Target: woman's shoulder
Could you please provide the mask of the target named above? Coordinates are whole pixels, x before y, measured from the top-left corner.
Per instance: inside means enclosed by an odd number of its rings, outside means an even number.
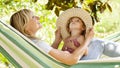
[[[36,38],[31,38],[29,39],[35,43],[35,44],[40,45],[44,44],[45,45],[50,45],[48,43],[43,40]]]
[[[50,49],[53,49],[48,43],[43,40],[37,39],[31,39],[38,47],[42,49],[47,53],[48,53],[52,50]]]

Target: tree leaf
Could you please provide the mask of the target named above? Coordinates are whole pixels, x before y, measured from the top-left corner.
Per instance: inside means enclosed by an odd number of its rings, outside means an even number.
[[[33,3],[34,1],[34,3],[38,1],[36,0],[32,0]]]
[[[108,11],[112,12],[112,8],[111,7],[107,2],[106,7],[110,10]]]
[[[7,6],[7,4],[11,3],[12,0],[7,0],[4,2]]]
[[[106,8],[106,4],[104,4],[100,6],[100,13],[103,13],[104,12]]]
[[[53,3],[49,2],[45,5],[45,6],[47,10],[53,10],[53,8],[55,5]]]
[[[92,21],[92,25],[96,24],[95,23],[94,17],[92,16],[91,15]]]
[[[81,5],[84,1],[85,0],[80,0]]]
[[[94,17],[96,21],[96,22],[100,22],[100,21],[96,13],[94,13]]]
[[[55,12],[56,15],[59,16],[59,10],[56,6],[54,13]]]

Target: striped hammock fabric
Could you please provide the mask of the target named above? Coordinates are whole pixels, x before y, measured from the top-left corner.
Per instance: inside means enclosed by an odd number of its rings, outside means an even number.
[[[47,54],[39,48],[30,40],[10,26],[0,21],[0,53],[2,53],[15,67],[16,68],[120,68],[120,57],[116,58],[105,59],[97,60],[90,60],[78,61],[80,62],[74,65],[67,65],[60,62],[54,59],[54,58]],[[109,37],[105,39],[110,39],[110,40],[114,39],[114,41],[119,41],[120,39],[120,32],[114,35],[114,37],[110,38]]]

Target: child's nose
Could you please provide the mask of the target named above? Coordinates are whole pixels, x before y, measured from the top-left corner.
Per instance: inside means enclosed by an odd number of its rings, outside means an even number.
[[[37,16],[36,15],[36,19],[39,20],[41,18]]]
[[[73,24],[76,22],[73,22],[75,21],[71,22]]]

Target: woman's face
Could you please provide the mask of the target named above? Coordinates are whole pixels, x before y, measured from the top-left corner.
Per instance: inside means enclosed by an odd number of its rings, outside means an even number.
[[[37,16],[35,16],[31,11],[31,16],[29,20],[29,24],[28,22],[27,25],[26,30],[31,33],[34,34],[39,30],[42,26],[39,21],[40,18]]]
[[[76,17],[72,17],[74,18],[71,18],[69,22],[70,22],[69,27],[70,31],[75,29],[76,30],[83,30],[84,28],[83,22],[78,18]]]

